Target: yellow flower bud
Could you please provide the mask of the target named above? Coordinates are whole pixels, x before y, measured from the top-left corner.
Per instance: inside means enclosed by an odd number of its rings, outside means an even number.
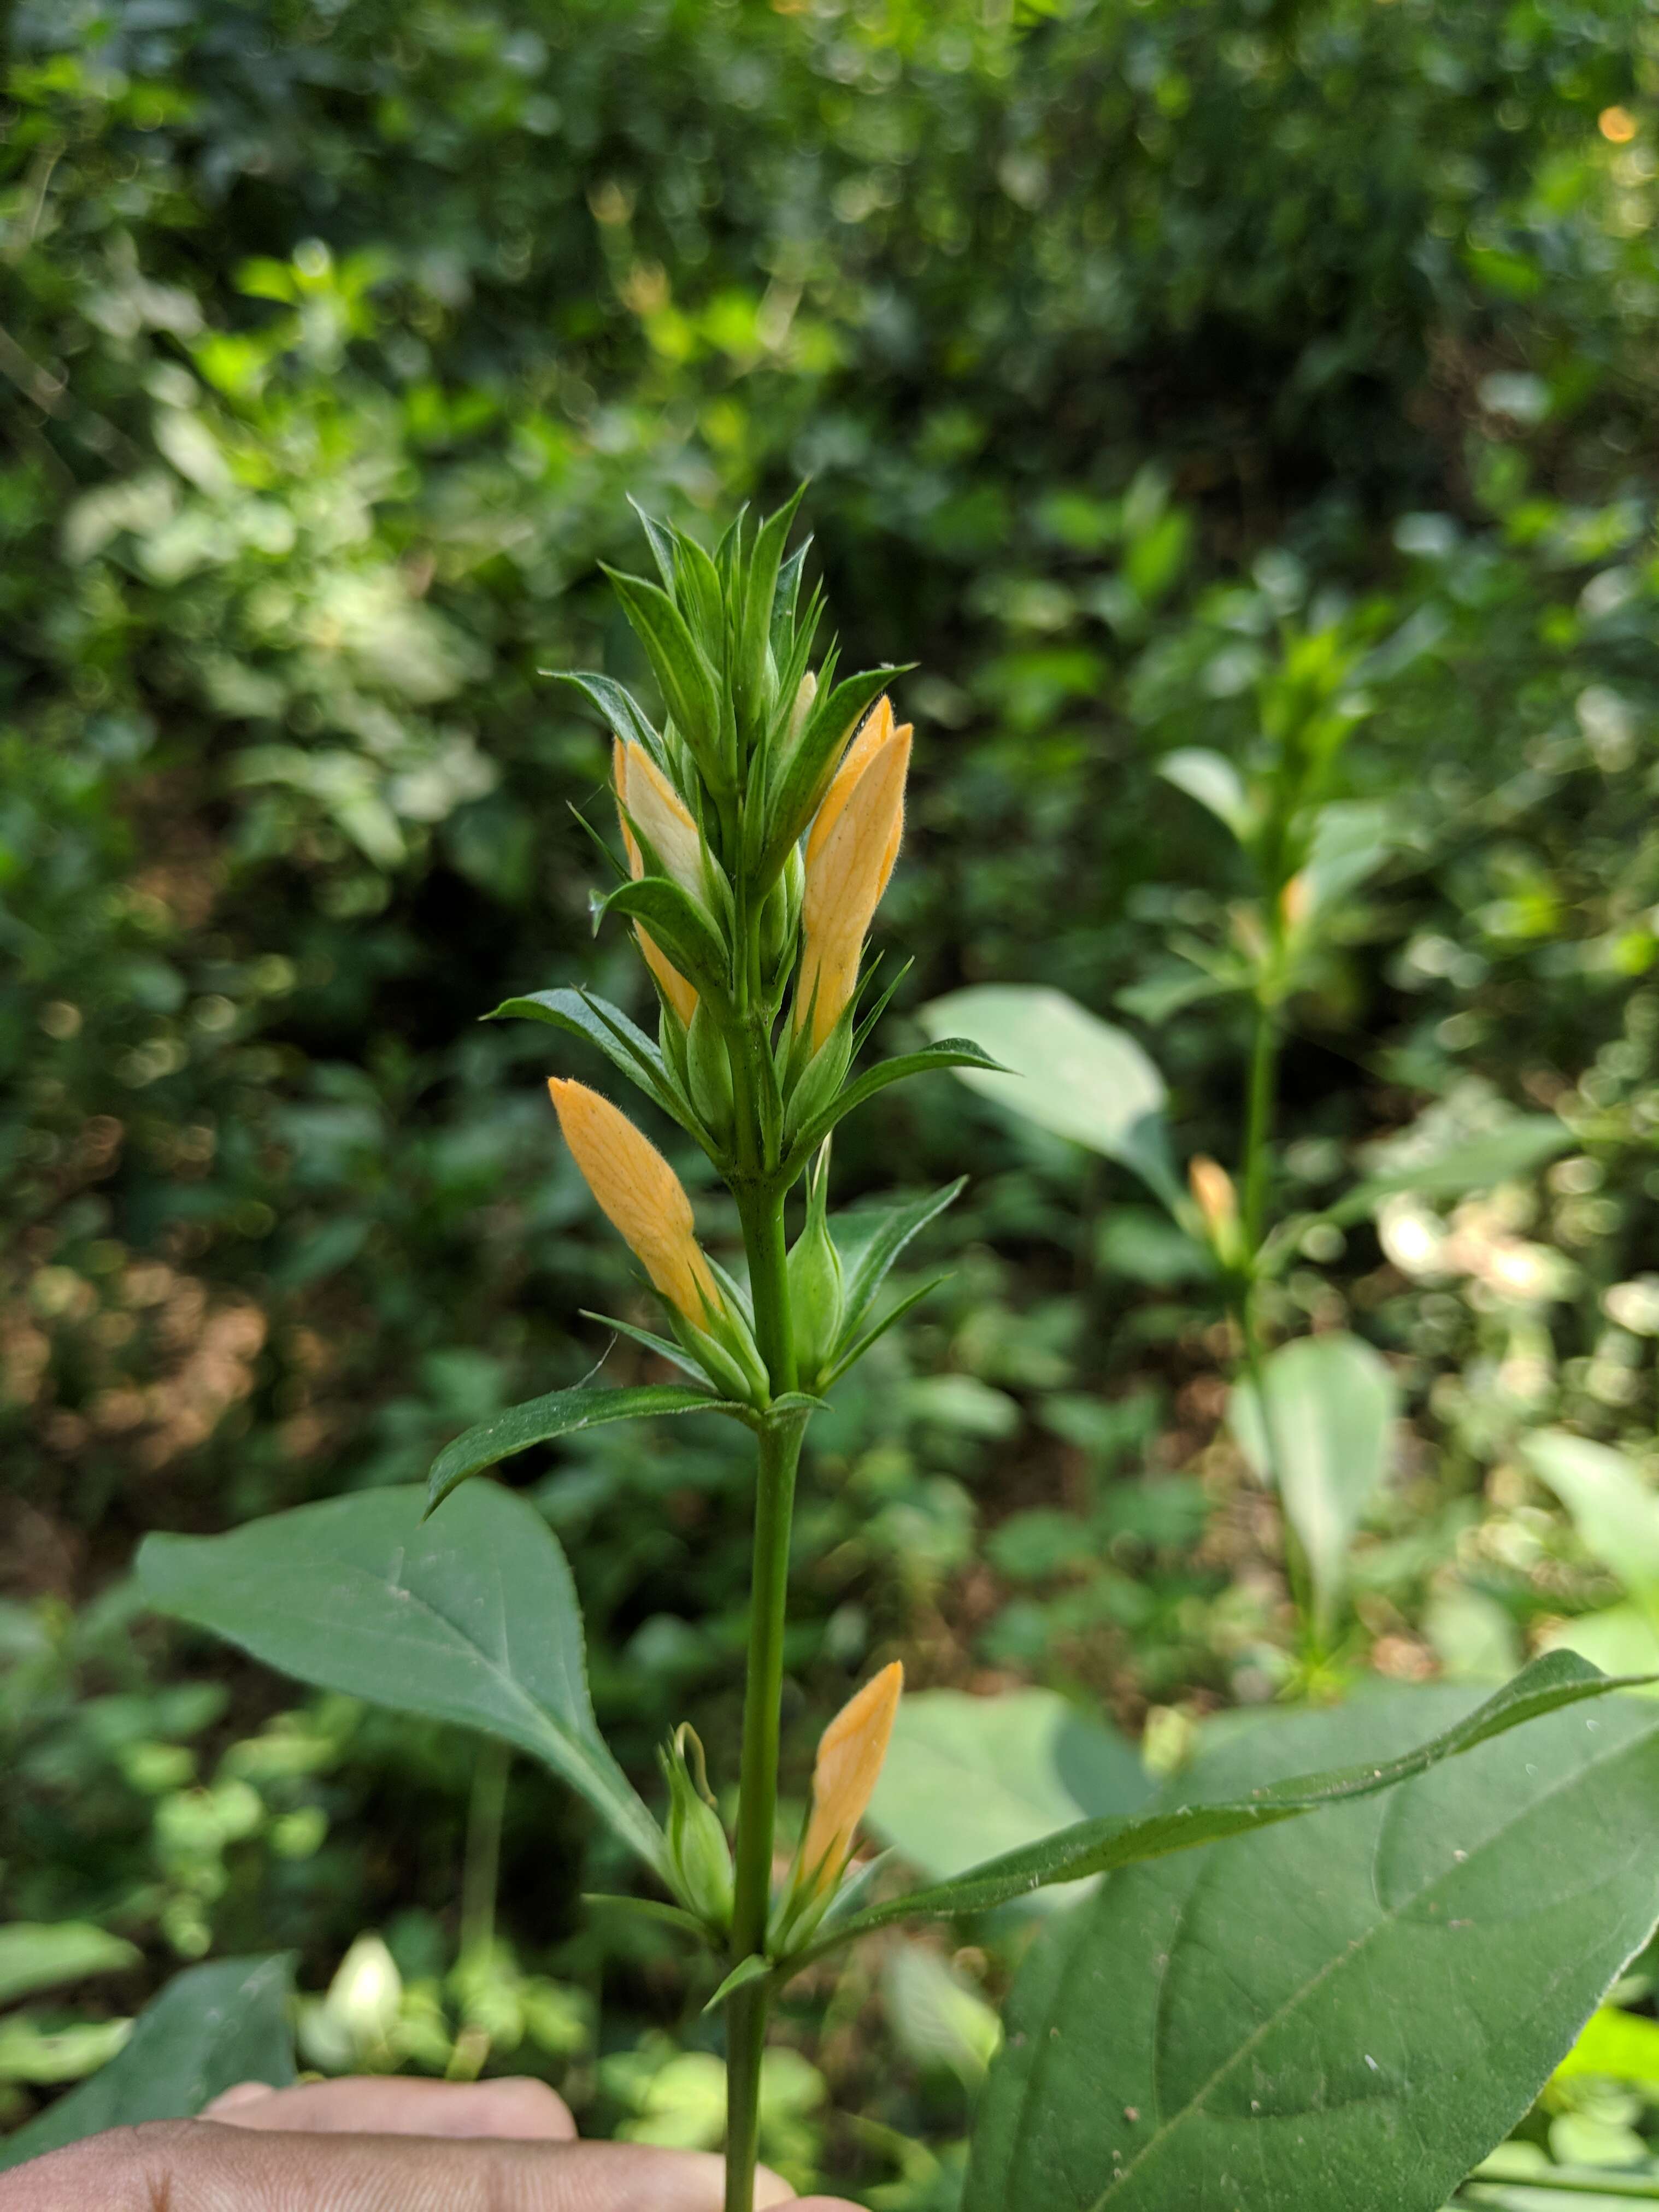
[[[1238,1218],[1237,1194],[1231,1177],[1221,1165],[1208,1156],[1195,1155],[1189,1163],[1188,1177],[1191,1193],[1212,1237],[1217,1237]]]
[[[802,912],[803,953],[793,1014],[797,1030],[811,1021],[811,1042],[816,1050],[829,1037],[855,989],[864,939],[896,862],[903,830],[904,789],[911,745],[911,725],[895,726],[890,703],[883,696],[849,749],[814,820],[805,848],[806,884]]]
[[[622,830],[631,876],[636,879],[644,872],[644,857],[631,824],[635,824],[650,843],[666,872],[694,897],[702,896],[702,847],[696,823],[676,792],[641,745],[617,738],[614,747],[614,780]],[[667,958],[643,925],[635,923],[635,933],[643,957],[681,1023],[689,1026],[698,1005],[698,992]]]
[[[1279,908],[1282,923],[1287,931],[1295,932],[1305,923],[1312,913],[1314,902],[1313,887],[1307,871],[1304,870],[1293,876],[1285,883],[1280,894]]]
[[[835,1887],[852,1850],[857,1827],[867,1808],[884,1761],[903,1684],[903,1667],[896,1662],[887,1666],[852,1698],[826,1729],[820,1741],[813,1778],[811,1812],[799,1856],[798,1887],[811,1896],[822,1896]]]
[[[696,1243],[690,1200],[668,1162],[623,1113],[597,1092],[575,1081],[551,1079],[549,1086],[562,1133],[598,1204],[637,1256],[659,1293],[699,1329],[707,1328],[709,1308],[720,1315],[725,1306],[708,1261]]]

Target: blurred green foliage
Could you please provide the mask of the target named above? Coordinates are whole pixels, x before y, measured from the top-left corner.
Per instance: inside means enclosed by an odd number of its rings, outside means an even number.
[[[1515,1443],[1544,1419],[1652,1454],[1659,1163],[1654,463],[1659,32],[1635,0],[19,0],[10,13],[0,182],[0,605],[9,646],[0,672],[0,1382],[5,1435],[0,1859],[8,1918],[100,1921],[145,1953],[35,2029],[130,2009],[179,1955],[293,1941],[319,1994],[362,1928],[384,1927],[406,1992],[452,1974],[471,1745],[322,1702],[283,1713],[270,1685],[137,1620],[118,1578],[146,1528],[212,1528],[339,1488],[417,1478],[447,1438],[504,1403],[577,1379],[605,1348],[579,1309],[632,1310],[629,1271],[553,1137],[544,1040],[475,1022],[507,993],[580,979],[640,1000],[621,938],[589,939],[582,810],[604,821],[605,733],[540,671],[598,665],[647,685],[596,564],[635,552],[630,493],[702,530],[810,475],[815,564],[855,663],[915,659],[915,798],[884,942],[915,962],[892,1014],[963,983],[1040,978],[1148,1033],[1192,1146],[1235,1156],[1246,1009],[1189,982],[1224,961],[1247,889],[1219,829],[1155,772],[1173,748],[1210,745],[1246,768],[1294,639],[1312,640],[1354,690],[1347,793],[1384,808],[1389,850],[1296,998],[1279,1198],[1310,1212],[1386,1139],[1483,1129],[1515,1105],[1561,1115],[1574,1148],[1545,1174],[1455,1205],[1402,1194],[1370,1225],[1314,1230],[1276,1291],[1283,1325],[1352,1326],[1390,1358],[1412,1427],[1353,1565],[1367,1646],[1385,1673],[1499,1670],[1553,1621],[1617,1595]],[[1033,1676],[1178,1741],[1184,1717],[1272,1690],[1285,1628],[1274,1514],[1218,1430],[1218,1308],[1193,1250],[1116,1171],[934,1078],[849,1123],[836,1163],[843,1196],[974,1177],[938,1236],[957,1269],[821,1422],[799,1532],[796,1744],[878,1646],[940,1684]],[[570,1552],[587,1609],[600,1719],[637,1771],[674,1720],[732,1741],[746,1579],[746,1455],[708,1424],[574,1439],[534,1492]],[[548,2058],[604,2120],[679,2127],[705,2086],[644,2028],[710,2044],[668,1938],[577,1920],[584,1824],[519,1777],[503,1835],[514,1942],[605,2008],[624,2059]],[[890,2130],[960,2132],[960,2098],[927,2041],[897,2077],[872,2057],[876,1966],[799,2000],[813,2067],[779,2091],[784,2155],[857,2177],[894,2207],[947,2202],[949,2171]]]

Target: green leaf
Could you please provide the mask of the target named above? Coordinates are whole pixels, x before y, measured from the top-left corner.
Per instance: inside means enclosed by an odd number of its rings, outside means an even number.
[[[654,1872],[665,1873],[665,1849],[659,1828],[600,1738],[586,1689],[581,1620],[566,1559],[544,1520],[525,1499],[493,1483],[464,1487],[440,1522],[422,1525],[422,1492],[410,1486],[341,1497],[269,1517],[216,1537],[149,1536],[137,1559],[140,1584],[155,1609],[225,1637],[272,1667],[320,1686],[501,1737],[539,1759],[585,1797]]]
[[[96,1974],[125,1970],[141,1963],[141,1954],[134,1945],[93,1923],[75,1922],[48,1924],[19,1922],[0,1926],[0,2005]]]
[[[1053,1691],[1030,1688],[987,1698],[945,1689],[904,1696],[896,1719],[891,1747],[871,1805],[867,1825],[921,1873],[935,1881],[949,1880],[986,1857],[1033,1844],[1085,1818],[1133,1814],[1152,1796],[1152,1786],[1133,1746],[1111,1724],[1084,1714]],[[1040,1892],[1032,1902],[1076,1902],[1076,1893]]]
[[[1233,1802],[1180,1803],[1141,1817],[1092,1819],[970,1869],[958,1876],[870,1907],[800,1955],[801,1965],[841,1942],[897,1921],[918,1917],[955,1917],[994,1909],[1054,1883],[1072,1881],[1273,1826],[1325,1808],[1389,1789],[1521,1724],[1613,1690],[1632,1686],[1628,1678],[1609,1678],[1576,1654],[1559,1650],[1534,1660],[1500,1690],[1429,1742],[1396,1758],[1271,1784]]]
[[[1659,1498],[1645,1483],[1624,1453],[1565,1431],[1547,1430],[1533,1432],[1522,1440],[1522,1453],[1533,1469],[1554,1492],[1566,1507],[1584,1547],[1647,1608],[1659,1608]]]
[[[963,2212],[1041,2205],[1045,2212],[1268,2212],[1340,2206],[1343,2212],[1431,2212],[1525,2112],[1601,1995],[1652,1929],[1659,1893],[1650,1842],[1659,1807],[1659,1717],[1636,1700],[1612,1699],[1592,1713],[1561,1711],[1500,1743],[1470,1715],[1480,1747],[1388,1791],[1229,1848],[1116,1875],[1085,1908],[1043,1934],[1020,1973],[975,2132]],[[1368,1752],[1376,1776],[1394,1778],[1421,1715],[1457,1710],[1462,1693],[1437,1688],[1357,1700],[1346,1710],[1257,1723],[1200,1766],[1198,1787],[1229,1797],[1254,1778],[1336,1753]]]
[[[597,673],[559,671],[539,672],[577,688],[599,709],[615,736],[638,744],[665,775],[669,774],[667,757],[659,733],[624,687],[610,678]]]
[[[852,738],[890,679],[903,670],[885,665],[848,678],[829,689],[822,686],[796,746],[780,761],[769,817],[769,838],[763,868],[779,863],[816,814]]]
[[[1205,748],[1180,748],[1164,756],[1155,763],[1157,774],[1194,799],[1219,820],[1240,844],[1248,844],[1256,825],[1256,811],[1234,763],[1218,753]]]
[[[703,1411],[728,1412],[736,1410],[701,1389],[670,1384],[653,1384],[619,1389],[574,1387],[517,1405],[471,1428],[449,1443],[434,1462],[428,1480],[426,1513],[429,1516],[465,1479],[531,1446],[608,1422]]]
[[[1357,888],[1389,857],[1393,842],[1389,809],[1372,803],[1337,801],[1321,809],[1303,872],[1310,896],[1310,909],[1316,913],[1330,908]]]
[[[751,1954],[741,1960],[724,1978],[702,2008],[704,2014],[713,2012],[737,1990],[769,1975],[773,1970],[772,1963],[762,1954]]]
[[[1384,1198],[1406,1192],[1430,1198],[1453,1198],[1528,1176],[1574,1143],[1572,1133],[1553,1115],[1518,1115],[1492,1130],[1446,1146],[1413,1164],[1391,1164],[1366,1178],[1341,1199],[1329,1218],[1344,1222],[1370,1213]]]
[[[563,988],[508,998],[485,1019],[527,1018],[555,1026],[597,1047],[622,1073],[672,1117],[684,1123],[688,1116],[656,1044],[618,1008],[582,990]]]
[[[627,1916],[672,1927],[679,1932],[691,1935],[706,1948],[711,1942],[708,1928],[696,1915],[678,1905],[665,1901],[624,1893],[584,1893],[581,1901],[588,1906],[617,1911]]]
[[[712,788],[728,787],[730,776],[720,750],[720,710],[715,678],[676,605],[662,589],[642,580],[624,575],[606,567],[604,572],[610,577],[629,622],[644,647],[671,717],[692,751]]]
[[[1173,1209],[1185,1201],[1170,1157],[1163,1078],[1138,1043],[1124,1031],[1100,1020],[1061,992],[1039,986],[993,985],[957,992],[923,1007],[917,1018],[935,1039],[947,1032],[973,1035],[1006,1073],[969,1069],[960,1079],[1006,1109],[1057,1134],[1074,1140],[1131,1169]]]
[[[730,988],[730,963],[726,945],[705,908],[677,883],[666,876],[646,876],[619,885],[600,902],[601,911],[620,913],[643,922],[668,958],[702,994],[723,999]]]
[[[1659,2021],[1613,2008],[1602,2008],[1591,2016],[1555,2073],[1558,2080],[1585,2075],[1649,2082],[1659,2081]]]
[[[844,1116],[893,1084],[919,1074],[951,1069],[994,1070],[998,1064],[976,1043],[963,1036],[945,1037],[924,1049],[882,1062],[852,1083],[817,1115],[798,1139],[790,1158],[796,1173]]]
[[[1399,1394],[1390,1370],[1376,1350],[1349,1333],[1334,1332],[1285,1343],[1262,1362],[1267,1419],[1253,1384],[1246,1378],[1235,1384],[1229,1407],[1230,1425],[1260,1480],[1277,1486],[1285,1513],[1307,1556],[1321,1625],[1328,1631],[1347,1582],[1349,1547],[1387,1472],[1393,1425],[1399,1413]]]
[[[180,1973],[140,2015],[124,2049],[100,2070],[22,2128],[0,2141],[0,2171],[107,2129],[152,2120],[192,2117],[222,2091],[246,2079],[285,2087],[295,2079],[289,2020],[290,1961],[283,1955],[215,1960]]]
[[[913,1238],[950,1206],[966,1187],[965,1176],[940,1190],[900,1207],[837,1216],[829,1225],[841,1261],[844,1285],[842,1339],[850,1338],[860,1327],[892,1267]]]

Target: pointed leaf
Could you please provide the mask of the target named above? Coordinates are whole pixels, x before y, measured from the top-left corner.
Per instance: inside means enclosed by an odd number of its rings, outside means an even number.
[[[706,1947],[710,1942],[709,1929],[696,1916],[678,1905],[660,1900],[623,1893],[586,1893],[580,1900],[586,1905],[617,1911],[633,1917],[653,1921],[692,1936]]]
[[[1086,1820],[1031,1845],[1000,1856],[950,1880],[871,1907],[836,1931],[835,1944],[901,1919],[955,1917],[991,1910],[1054,1882],[1068,1882],[1273,1826],[1330,1806],[1385,1790],[1527,1722],[1632,1684],[1630,1678],[1608,1677],[1575,1653],[1558,1650],[1533,1661],[1507,1685],[1429,1742],[1390,1760],[1276,1782],[1232,1802],[1181,1804],[1135,1819],[1105,1818]],[[835,1945],[820,1940],[794,1962],[802,1966]]]
[[[638,744],[665,776],[669,774],[667,757],[659,735],[623,686],[608,677],[594,672],[543,671],[555,679],[580,690],[599,709],[615,736]]]
[[[732,1410],[705,1389],[668,1383],[613,1389],[573,1387],[513,1407],[467,1431],[445,1448],[430,1468],[425,1513],[429,1516],[467,1478],[536,1444],[609,1422],[700,1412]]]
[[[1624,1453],[1562,1431],[1540,1431],[1522,1439],[1522,1455],[1566,1506],[1584,1547],[1620,1579],[1628,1591],[1650,1609],[1659,1606],[1659,1500]]]
[[[902,1317],[951,1278],[951,1270],[945,1270],[927,1279],[906,1293],[849,1344],[844,1337],[833,1361],[820,1378],[820,1387],[826,1389],[861,1359],[872,1346]]]
[[[116,2057],[25,2126],[0,2140],[0,2172],[112,2127],[193,2116],[221,2093],[243,2081],[257,2080],[281,2088],[295,2080],[289,2008],[291,1987],[290,1959],[286,1954],[216,1960],[179,1973],[140,2015],[127,2042]]]
[[[653,875],[622,884],[602,901],[603,911],[620,913],[643,922],[665,956],[704,996],[724,997],[730,987],[730,964],[726,947],[706,908],[667,876]]]
[[[1652,1929],[1659,1892],[1650,1843],[1659,1808],[1659,1716],[1637,1700],[1610,1698],[1591,1713],[1562,1711],[1389,1791],[1228,1847],[1115,1875],[1085,1907],[1041,1936],[1020,1975],[975,2134],[963,2212],[1040,2205],[1045,2212],[1434,2212],[1528,2109],[1601,1994]],[[1194,1787],[1231,1795],[1252,1778],[1322,1756],[1368,1748],[1384,1774],[1428,1714],[1455,1710],[1461,1692],[1419,1689],[1250,1727],[1202,1765]]]
[[[0,1927],[0,2005],[96,1974],[128,1970],[142,1962],[142,1955],[134,1945],[92,1923],[75,1922],[52,1923],[15,1922]]]
[[[687,1109],[680,1101],[657,1044],[618,1008],[582,990],[563,988],[508,998],[484,1018],[494,1020],[515,1018],[536,1020],[560,1029],[593,1045],[672,1119],[686,1123]]]
[[[539,1759],[585,1797],[656,1873],[665,1872],[665,1848],[659,1829],[600,1737],[587,1692],[581,1620],[568,1564],[549,1527],[526,1500],[492,1483],[463,1488],[441,1521],[422,1526],[423,1493],[412,1486],[343,1496],[269,1517],[216,1537],[149,1536],[137,1555],[139,1583],[155,1609],[225,1637],[265,1662],[306,1682],[495,1735]]]
[[[1227,828],[1239,843],[1247,845],[1255,828],[1255,811],[1236,766],[1222,755],[1205,748],[1182,748],[1166,754],[1155,763],[1157,774],[1200,803]]]
[[[986,1698],[945,1689],[908,1694],[901,1700],[889,1753],[866,1822],[921,1874],[939,1881],[961,1874],[982,1857],[1033,1844],[1085,1818],[1133,1814],[1152,1796],[1154,1788],[1133,1746],[1111,1724],[1079,1711],[1051,1690],[1029,1689]],[[1031,1902],[1052,1905],[1079,1902],[1085,1889],[1080,1886],[1036,1892]]]
[[[724,788],[725,768],[719,750],[721,709],[714,676],[674,601],[660,587],[606,568],[629,622],[646,650],[669,713],[713,787]]]
[[[1376,1351],[1351,1334],[1334,1332],[1285,1344],[1262,1362],[1267,1419],[1249,1380],[1235,1384],[1229,1405],[1229,1424],[1259,1479],[1278,1487],[1285,1512],[1308,1559],[1322,1624],[1328,1629],[1347,1582],[1349,1547],[1386,1474],[1400,1397],[1391,1371]]]
[[[843,1334],[849,1334],[860,1325],[893,1265],[913,1238],[951,1204],[966,1186],[965,1176],[946,1188],[895,1209],[840,1215],[829,1224],[841,1261],[844,1282]]]
[[[772,1963],[762,1954],[751,1954],[740,1961],[725,1978],[702,2008],[704,2014],[713,2012],[737,1990],[769,1976],[773,1971]]]
[[[1353,1188],[1331,1212],[1331,1218],[1344,1222],[1370,1213],[1383,1198],[1404,1192],[1428,1198],[1451,1198],[1528,1176],[1574,1144],[1573,1134],[1555,1115],[1517,1115],[1495,1128],[1446,1146],[1419,1160],[1388,1165]]]
[[[966,1072],[961,1079],[1008,1110],[1115,1160],[1135,1172],[1173,1209],[1185,1203],[1170,1155],[1163,1078],[1140,1047],[1127,1033],[1098,1019],[1064,994],[1044,987],[995,984],[956,993],[921,1008],[918,1018],[931,1036],[971,1034],[1006,1073]]]
[[[795,748],[779,763],[769,819],[766,860],[769,866],[780,862],[811,823],[855,732],[892,678],[904,672],[900,667],[886,666],[854,675],[828,689],[826,675]]]
[[[798,1171],[844,1116],[893,1084],[919,1074],[952,1069],[993,1071],[999,1065],[976,1043],[964,1037],[950,1036],[921,1050],[883,1062],[853,1082],[801,1133],[790,1156]]]

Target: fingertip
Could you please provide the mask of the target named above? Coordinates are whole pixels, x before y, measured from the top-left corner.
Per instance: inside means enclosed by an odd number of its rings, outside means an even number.
[[[768,2169],[762,2167],[757,2170],[754,2192],[757,2212],[767,2212],[767,2209],[786,2203],[798,2204],[796,2192],[782,2178]]]
[[[238,2083],[225,2090],[204,2106],[199,2117],[205,2119],[222,2119],[226,2113],[259,2101],[276,2094],[270,2084],[252,2080]]]

